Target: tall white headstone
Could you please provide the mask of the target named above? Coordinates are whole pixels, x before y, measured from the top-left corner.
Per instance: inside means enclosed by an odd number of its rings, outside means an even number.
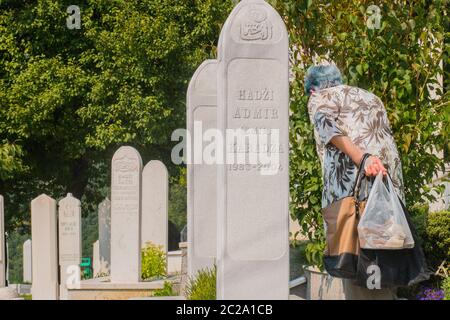
[[[6,285],[6,240],[5,236],[4,219],[4,199],[2,195],[0,195],[0,288],[5,287]]]
[[[140,281],[140,263],[141,255],[140,251],[141,243],[140,231],[141,215],[141,180],[142,160],[139,152],[130,146],[120,147],[115,153],[112,160],[111,204],[111,282],[120,283],[135,283]]]
[[[187,166],[187,193],[188,227],[188,275],[193,278],[199,270],[213,267],[215,262],[217,243],[217,165],[204,161],[195,161],[207,146],[216,142],[203,143],[203,132],[217,128],[217,60],[207,60],[201,64],[193,76],[188,89],[187,100],[187,128],[191,135],[191,144],[187,146],[187,151],[190,156],[190,162]],[[195,151],[194,143],[202,147]]]
[[[93,245],[93,263],[92,261],[93,267],[93,276],[94,278],[99,276],[100,274],[100,255],[99,240],[97,240]]]
[[[26,283],[32,283],[32,243],[31,239],[29,239],[24,242],[23,247],[23,282]]]
[[[67,300],[68,288],[73,288],[78,286],[81,280],[80,264],[82,255],[81,232],[81,202],[69,193],[66,197],[59,202],[59,256],[60,278],[60,300]]]
[[[222,30],[219,42],[218,101],[218,128],[225,134],[226,130],[240,130],[258,135],[258,150],[248,142],[243,147],[228,140],[224,148],[224,153],[228,159],[226,164],[218,167],[218,254],[217,295],[218,299],[288,299],[289,291],[289,245],[288,241],[289,215],[288,211],[289,197],[289,94],[288,71],[288,35],[283,21],[277,12],[263,0],[243,0],[236,6]],[[248,160],[243,165],[235,163],[242,154],[248,159],[255,153],[258,157],[255,165]],[[263,159],[264,149],[269,152],[268,157],[273,157],[276,161]],[[276,141],[268,140],[267,134]],[[233,155],[234,164],[229,159]]]
[[[58,263],[57,240],[57,229],[56,200],[44,194],[32,200],[31,205],[32,241],[32,277],[33,281],[32,286],[32,296],[33,300],[58,300]]]
[[[164,252],[167,254],[168,248],[168,172],[166,166],[160,161],[155,160],[151,161],[144,167],[142,175],[142,213],[141,238],[142,248],[148,242],[162,247]]]
[[[111,259],[111,201],[107,198],[102,202],[98,205],[99,241],[99,261],[103,268],[103,272],[109,274],[110,263]]]

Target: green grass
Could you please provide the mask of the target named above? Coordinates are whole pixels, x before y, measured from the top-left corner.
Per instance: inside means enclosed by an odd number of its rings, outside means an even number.
[[[190,279],[186,289],[187,300],[216,300],[216,269],[215,265],[213,269],[204,269],[199,271],[193,279]]]

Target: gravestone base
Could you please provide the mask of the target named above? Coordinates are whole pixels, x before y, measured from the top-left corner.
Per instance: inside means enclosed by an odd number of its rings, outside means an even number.
[[[31,284],[18,284],[18,288],[17,289],[19,294],[31,294]]]
[[[179,247],[182,253],[181,273],[180,278],[180,295],[185,295],[186,293],[186,289],[188,281],[188,277],[187,272],[188,274],[187,268],[188,270],[188,243],[186,242],[181,242],[180,244],[179,242]]]
[[[23,283],[21,284],[9,284],[9,288],[16,290],[19,295],[27,294],[31,294],[31,284],[27,283]]]
[[[167,254],[167,273],[170,275],[177,275],[181,274],[182,268],[182,252],[183,251],[180,250],[176,251],[169,251]]]
[[[155,290],[162,289],[165,281],[172,282],[173,289],[177,292],[179,289],[179,278],[177,277],[160,280],[145,282],[146,281],[128,284],[126,283],[114,283],[110,282],[109,277],[100,278],[81,281],[79,288],[73,289],[68,289],[68,300],[126,300],[138,298],[152,297]]]
[[[0,288],[0,300],[15,300],[19,298],[19,296],[16,288],[12,287],[2,287],[4,288]]]
[[[305,275],[307,279],[307,300],[345,300],[342,279],[336,278],[330,276],[326,273],[322,272],[316,268],[310,267],[305,268]]]

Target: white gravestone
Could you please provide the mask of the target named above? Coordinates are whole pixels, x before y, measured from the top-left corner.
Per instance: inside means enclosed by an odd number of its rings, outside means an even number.
[[[203,143],[202,134],[208,130],[217,128],[217,60],[207,60],[201,64],[193,76],[188,89],[187,100],[187,129],[191,135],[191,144],[186,147],[191,160],[187,167],[187,182],[188,238],[188,275],[193,278],[200,269],[213,268],[216,256],[217,228],[217,165],[209,163],[195,161],[194,148],[194,142],[199,140],[202,147],[201,153],[206,146],[215,142]],[[197,132],[193,127],[201,125],[202,129]]]
[[[4,199],[2,195],[0,195],[0,288],[2,288],[6,286],[6,240],[5,236],[4,219]]]
[[[288,161],[289,149],[289,98],[288,67],[288,35],[283,21],[277,12],[263,0],[243,0],[236,6],[222,30],[219,42],[218,101],[218,127],[224,134],[227,129],[240,129],[253,132],[263,136],[268,132],[275,137],[273,129],[278,130],[279,138],[275,143],[265,141],[270,154],[278,157],[278,161],[268,163],[258,158],[257,164],[243,165],[229,164],[218,166],[218,243],[217,274],[218,282],[217,295],[218,299],[288,299],[289,291],[289,223],[289,165]],[[242,153],[250,158],[249,149],[237,149],[232,141],[227,141],[223,154],[236,156]],[[258,137],[259,144],[258,157],[264,150],[264,141]]]
[[[102,273],[106,273],[109,274],[110,263],[111,259],[111,201],[107,198],[102,202],[98,205],[99,241],[99,262],[102,267]]]
[[[8,287],[10,283],[9,280],[9,270],[10,266],[9,251],[9,244],[7,238],[6,239],[6,284]]]
[[[29,239],[24,242],[23,247],[23,282],[26,283],[32,283],[32,243],[31,239]]]
[[[81,280],[80,264],[82,255],[81,234],[81,202],[69,193],[66,197],[59,202],[59,256],[60,278],[60,300],[67,300],[68,288],[74,288],[78,287]]]
[[[57,229],[56,200],[44,194],[32,200],[31,205],[32,241],[32,277],[33,281],[32,286],[32,296],[33,300],[58,300],[58,274]]]
[[[125,146],[116,151],[112,160],[111,204],[111,282],[118,283],[135,283],[140,281],[141,239],[140,234],[141,212],[141,180],[142,160],[138,151],[131,147]]]
[[[168,245],[168,172],[166,166],[160,161],[154,160],[151,161],[144,167],[142,175],[142,206],[141,243],[142,247],[145,247],[146,243],[150,242],[155,245],[162,246],[163,251],[167,257]]]
[[[10,283],[9,280],[9,265],[10,267],[9,260],[9,248],[8,237],[6,237],[6,284],[8,287]]]
[[[93,267],[93,276],[94,278],[99,277],[100,273],[101,275],[100,267],[101,263],[100,262],[100,255],[99,240],[97,240],[93,245],[93,263],[92,261]]]

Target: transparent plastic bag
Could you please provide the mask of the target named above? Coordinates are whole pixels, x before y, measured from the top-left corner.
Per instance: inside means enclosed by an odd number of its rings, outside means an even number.
[[[383,175],[381,172],[376,178],[373,185],[361,219],[358,225],[358,234],[361,248],[366,249],[383,249],[394,250],[412,248],[414,247],[414,240],[406,218],[390,177],[387,177],[388,189],[383,182]]]

